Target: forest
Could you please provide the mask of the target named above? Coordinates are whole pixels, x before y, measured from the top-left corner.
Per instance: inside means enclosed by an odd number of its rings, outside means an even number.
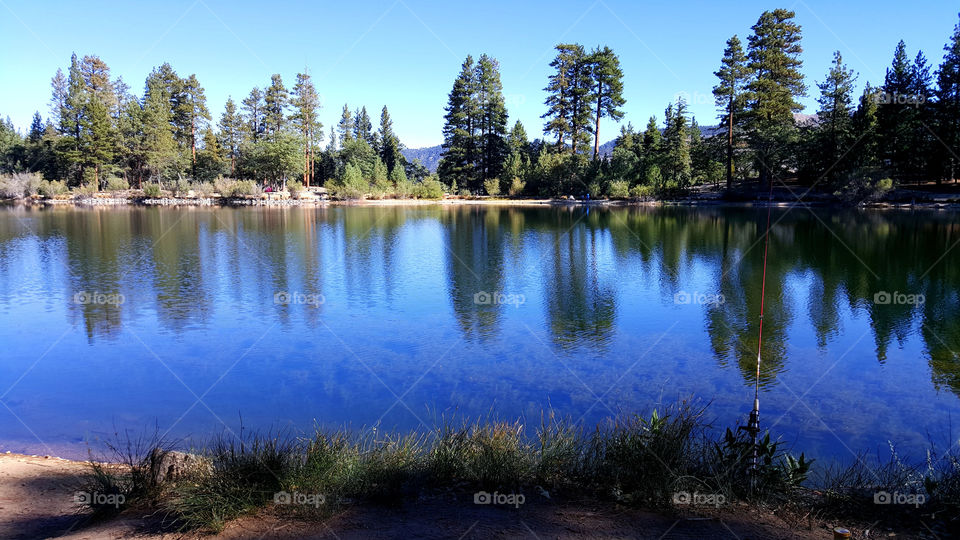
[[[802,73],[802,30],[791,10],[778,9],[762,13],[744,42],[734,34],[721,49],[713,92],[718,113],[716,126],[704,127],[691,115],[682,93],[639,131],[630,122],[621,127],[611,154],[600,153],[602,118],[620,121],[627,114],[619,55],[608,47],[587,48],[577,43],[558,44],[545,90],[542,136],[531,138],[521,122],[510,123],[497,60],[487,55],[467,56],[450,90],[444,118],[443,156],[434,175],[418,161],[407,162],[387,107],[383,106],[376,127],[366,107],[344,105],[340,121],[328,129],[319,121],[320,97],[309,74],[296,73],[291,86],[277,73],[238,102],[229,98],[216,120],[207,105],[204,89],[196,74],[181,76],[167,63],[151,70],[138,94],[97,55],[72,56],[66,70],[58,69],[51,81],[50,109],[46,119],[37,111],[26,134],[18,131],[8,119],[0,123],[0,197],[87,195],[100,191],[140,190],[148,197],[165,192],[251,196],[266,190],[299,191],[323,186],[337,198],[440,197],[445,193],[467,196],[634,198],[681,197],[695,189],[763,189],[786,180],[856,202],[878,198],[899,185],[954,181],[960,142],[960,23],[946,42],[942,61],[934,68],[921,50],[913,54],[902,40],[897,44],[883,81],[867,81],[861,96],[853,93],[858,77],[837,51],[824,78],[815,82],[817,110],[805,115],[800,101],[810,90]]]

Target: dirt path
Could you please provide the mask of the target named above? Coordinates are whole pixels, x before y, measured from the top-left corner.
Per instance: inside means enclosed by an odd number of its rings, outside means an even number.
[[[525,505],[518,510],[472,504],[468,501],[425,499],[407,501],[396,507],[367,506],[351,508],[323,522],[292,521],[271,515],[269,510],[231,522],[221,534],[214,536],[158,532],[156,517],[138,515],[133,509],[106,523],[89,524],[74,502],[77,485],[86,468],[83,463],[58,459],[0,453],[0,538],[45,538],[58,537],[80,540],[131,538],[171,540],[201,538],[238,539],[254,538],[275,539],[313,538],[352,539],[420,538],[425,539],[537,538],[542,539],[605,538],[729,538],[750,539],[771,538],[832,539],[829,524],[808,524],[795,528],[775,515],[762,513],[745,506],[704,513],[656,513],[620,509],[607,505],[558,505],[544,500]],[[871,538],[887,536],[887,532],[871,531]]]

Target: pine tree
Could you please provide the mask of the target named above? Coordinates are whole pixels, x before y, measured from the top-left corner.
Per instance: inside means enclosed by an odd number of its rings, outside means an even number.
[[[155,70],[147,79],[142,111],[143,141],[144,162],[149,174],[159,180],[166,175],[176,165],[176,142],[173,135],[171,120],[170,97],[166,82],[159,71]]]
[[[593,84],[590,61],[582,46],[578,44],[561,44],[556,46],[559,55],[549,64],[556,72],[550,77],[548,86],[544,90],[549,93],[545,102],[549,110],[541,117],[548,119],[543,131],[555,134],[557,138],[557,150],[561,151],[569,140],[572,153],[577,154],[577,148],[588,144],[593,121],[592,102],[594,95],[591,91]]]
[[[39,143],[44,133],[44,125],[39,112],[37,111],[33,115],[27,139],[33,144]]]
[[[479,147],[477,169],[482,180],[490,179],[499,177],[508,152],[506,143],[507,117],[508,117],[503,94],[498,62],[484,53],[476,64],[476,99],[478,111],[478,127]]]
[[[797,136],[793,114],[802,110],[803,106],[796,99],[805,95],[806,89],[801,71],[801,27],[793,21],[796,13],[783,9],[764,12],[752,28],[753,32],[748,41],[748,67],[752,76],[747,88],[747,102],[746,127],[753,148],[757,155],[761,186],[772,180],[773,173],[780,169],[790,152],[790,146]]]
[[[280,74],[273,74],[271,77],[271,85],[264,91],[264,122],[267,132],[275,139],[278,134],[283,132],[287,118],[286,111],[289,101],[289,94],[283,83]]]
[[[186,112],[186,117],[190,120],[191,172],[192,176],[196,176],[197,133],[204,131],[208,127],[211,116],[206,104],[205,92],[194,74],[183,80],[183,93],[184,99],[182,107]]]
[[[652,169],[656,168],[658,176],[660,173],[660,165],[663,158],[663,137],[657,124],[657,120],[655,116],[651,116],[649,119],[642,137],[642,166],[644,179],[650,178]]]
[[[687,105],[683,97],[679,97],[674,108],[673,103],[665,110],[665,128],[663,136],[664,153],[662,169],[666,180],[675,183],[678,188],[684,189],[690,184],[692,167],[691,163],[690,142],[687,121]]]
[[[824,82],[817,84],[821,94],[817,100],[820,106],[817,114],[819,122],[818,130],[817,159],[819,163],[819,174],[837,179],[849,170],[849,164],[840,162],[848,152],[855,139],[852,124],[852,94],[856,76],[843,62],[840,52],[836,51],[834,55],[834,61]]]
[[[339,123],[339,135],[341,147],[348,141],[354,139],[354,123],[353,118],[347,104],[345,104],[343,108],[341,119]]]
[[[878,105],[881,91],[867,83],[861,96],[859,104],[851,120],[854,137],[858,142],[852,156],[853,166],[863,168],[871,168],[879,166],[879,149],[880,143],[878,129]]]
[[[945,56],[936,74],[937,82],[936,101],[936,124],[940,139],[947,148],[949,152],[942,153],[936,164],[936,176],[938,180],[945,177],[955,181],[956,177],[955,169],[960,163],[956,163],[956,156],[960,154],[960,22],[955,27],[949,42],[944,46]]]
[[[399,139],[393,129],[393,124],[390,115],[386,106],[384,106],[381,112],[379,134],[380,140],[378,146],[380,157],[386,165],[390,173],[399,168],[403,171],[405,164],[404,158],[401,152],[401,145]]]
[[[596,102],[596,109],[594,133],[594,160],[598,160],[600,143],[600,120],[604,117],[608,117],[618,121],[623,118],[624,114],[620,108],[627,102],[622,96],[623,86],[622,81],[623,75],[617,55],[608,46],[602,49],[598,48],[592,52],[589,60],[593,82],[593,95],[592,100]]]
[[[376,149],[377,141],[373,129],[372,122],[364,105],[357,113],[355,116],[356,120],[355,127],[356,137],[365,140],[372,148]]]
[[[244,122],[241,116],[237,111],[236,106],[232,98],[228,97],[223,114],[221,116],[218,126],[220,137],[220,144],[224,147],[227,156],[230,160],[230,175],[235,177],[237,159],[239,155],[239,151],[243,141]]]
[[[475,101],[476,94],[475,67],[473,57],[468,55],[461,68],[461,72],[455,80],[448,98],[443,131],[444,139],[443,148],[444,152],[438,168],[439,176],[444,183],[451,185],[455,182],[472,190],[479,189],[481,183],[476,168],[477,143],[475,134],[476,130],[477,105]]]
[[[720,117],[726,126],[726,186],[728,190],[732,188],[735,167],[733,158],[734,148],[737,143],[735,139],[742,118],[745,110],[745,102],[744,95],[749,75],[749,70],[747,66],[747,59],[738,36],[734,35],[726,43],[720,69],[714,73],[719,79],[719,84],[712,89],[718,107],[722,107],[723,113]]]
[[[912,150],[910,146],[913,131],[912,126],[914,115],[910,107],[905,104],[914,86],[913,78],[914,74],[906,49],[905,43],[901,40],[896,47],[892,64],[886,71],[880,102],[881,103],[878,116],[880,136],[883,141],[881,157],[890,164],[894,178],[901,181],[907,178],[910,172],[908,168],[909,154]]]
[[[247,138],[254,143],[258,142],[265,129],[264,127],[265,109],[263,93],[259,88],[254,87],[247,98],[242,101],[242,108],[244,112],[245,127],[247,134]]]
[[[319,97],[309,75],[301,73],[297,75],[297,81],[293,89],[293,96],[292,104],[294,111],[292,118],[294,125],[304,142],[304,171],[303,182],[305,186],[309,187],[314,176],[314,149],[322,140],[323,134],[322,130],[323,126],[318,117],[318,111],[320,107]]]

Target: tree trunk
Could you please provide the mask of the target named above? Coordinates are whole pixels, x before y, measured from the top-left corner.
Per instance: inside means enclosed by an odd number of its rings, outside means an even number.
[[[191,135],[192,157],[192,163],[191,174],[195,179],[196,175],[196,155],[195,118],[191,118]]]
[[[731,97],[729,106],[728,117],[728,130],[727,151],[726,178],[727,190],[732,189],[733,165],[733,98]]]
[[[598,159],[600,142],[599,144],[599,133],[601,114],[602,92],[602,83],[598,81],[597,100],[597,108],[595,130],[594,162]]]

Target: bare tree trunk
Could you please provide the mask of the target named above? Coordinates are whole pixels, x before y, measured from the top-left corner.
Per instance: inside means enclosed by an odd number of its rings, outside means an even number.
[[[733,165],[733,96],[731,96],[729,105],[728,106],[728,131],[727,152],[726,181],[728,190],[732,189]]]

